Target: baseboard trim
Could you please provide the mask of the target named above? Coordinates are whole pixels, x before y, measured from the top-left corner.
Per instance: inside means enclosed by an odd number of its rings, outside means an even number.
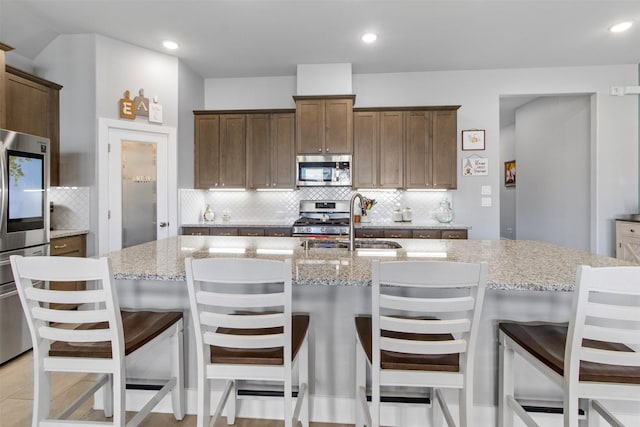
[[[310,404],[312,421],[317,422],[351,424],[355,421],[355,400],[350,398],[319,396],[312,396]],[[430,419],[431,405],[423,403],[418,404],[414,403],[405,404],[389,403],[383,403],[381,409],[381,425],[400,425],[404,427],[431,427]],[[282,403],[279,397],[266,396],[260,396],[252,395],[239,396],[237,417],[250,418],[283,419],[283,410]],[[127,411],[139,411],[152,395],[152,391],[135,389],[127,390],[126,403]],[[496,407],[490,406],[475,406],[473,417],[475,426],[489,426],[496,425]],[[541,427],[554,427],[562,423],[562,415],[551,411],[547,412],[543,411],[530,413]],[[196,414],[196,389],[187,389],[185,406],[187,414]],[[171,397],[167,394],[153,410],[152,412],[171,413]],[[615,414],[626,425],[640,425],[640,414]],[[102,409],[101,390],[96,395],[94,409]],[[458,406],[452,402],[449,406],[452,414],[457,421]],[[220,397],[221,392],[212,391],[212,399],[215,403]],[[516,426],[521,425],[516,421]]]

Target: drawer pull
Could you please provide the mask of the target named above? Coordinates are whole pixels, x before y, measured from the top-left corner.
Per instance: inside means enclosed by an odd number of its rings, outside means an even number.
[[[278,237],[284,237],[284,233],[274,233],[273,236]]]
[[[65,244],[61,244],[63,245],[54,245],[54,249],[63,249],[67,247],[69,245]]]
[[[220,233],[221,236],[228,236],[232,235],[228,232],[226,233]]]
[[[369,234],[365,233],[364,232],[363,237],[368,238],[372,238],[374,237],[373,234]]]
[[[259,236],[259,234],[257,233],[247,233],[247,236]]]
[[[391,234],[391,237],[394,238],[401,238],[401,235],[395,234]]]
[[[630,232],[634,233],[636,231],[634,229],[630,229]]]

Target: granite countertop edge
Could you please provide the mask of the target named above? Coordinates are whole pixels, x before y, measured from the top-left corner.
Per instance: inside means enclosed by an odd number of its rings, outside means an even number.
[[[64,230],[51,230],[50,233],[50,238],[53,239],[87,234],[89,233],[89,230],[81,229],[66,229]]]
[[[372,222],[363,222],[354,224],[355,229],[368,228],[396,228],[419,229],[472,229],[470,225],[451,223],[446,224],[442,223],[427,221],[394,222],[392,221],[374,221]],[[181,227],[205,228],[206,227],[245,227],[268,228],[285,228],[292,227],[294,220],[284,221],[265,222],[247,221],[237,220],[239,221],[186,224],[182,224]]]

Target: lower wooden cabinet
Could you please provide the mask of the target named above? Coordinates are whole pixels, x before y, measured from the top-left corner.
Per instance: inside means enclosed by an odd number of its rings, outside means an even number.
[[[50,255],[53,256],[78,257],[86,257],[86,234],[56,238],[51,239],[50,246]],[[54,282],[50,283],[50,289],[55,290],[77,291],[78,290],[86,290],[86,282],[82,281],[76,281],[72,282]],[[62,304],[52,304],[50,307],[60,309],[73,309],[77,307],[77,305]]]
[[[210,231],[209,233],[210,228],[206,227],[182,227],[182,235],[210,235]]]
[[[616,258],[627,261],[640,264],[640,222],[624,221],[616,221]]]

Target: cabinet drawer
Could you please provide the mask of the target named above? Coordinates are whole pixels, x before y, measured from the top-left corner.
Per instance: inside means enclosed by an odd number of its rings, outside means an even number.
[[[50,256],[67,256],[84,257],[85,255],[84,235],[77,236],[74,236],[52,239],[50,245]]]
[[[356,229],[355,234],[357,238],[380,238],[384,237],[384,231],[381,229]]]
[[[237,236],[238,234],[238,229],[234,227],[212,227],[210,230],[210,235],[215,236]]]
[[[443,230],[441,234],[441,238],[444,239],[467,239],[467,231],[465,230]]]
[[[238,235],[241,236],[264,236],[266,231],[262,228],[250,227],[246,227],[244,228],[242,227],[238,229]]]
[[[409,229],[385,229],[383,234],[385,238],[412,238],[412,231]]]
[[[618,227],[619,237],[640,238],[640,223],[632,222],[623,222],[619,221],[617,224]]]
[[[209,229],[210,228],[204,227],[182,227],[182,235],[208,235],[210,234]]]
[[[435,230],[425,229],[423,230],[413,230],[412,233],[412,237],[415,239],[441,239],[442,234],[440,230]]]
[[[282,227],[284,228],[269,228],[265,229],[265,234],[266,236],[277,237],[290,237],[292,234],[291,228],[286,228]]]

